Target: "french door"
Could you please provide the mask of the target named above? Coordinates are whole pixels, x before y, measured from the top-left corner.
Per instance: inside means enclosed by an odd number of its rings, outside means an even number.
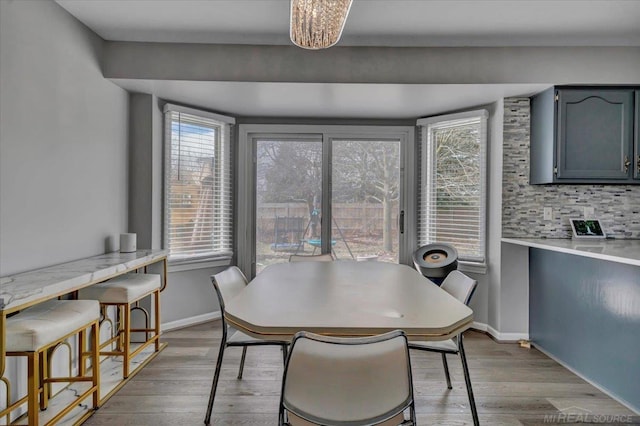
[[[402,213],[400,206],[400,173],[401,143],[398,139],[384,140],[378,139],[332,138],[331,143],[331,226],[331,250],[337,259],[376,260],[398,263],[399,255],[400,221]]]
[[[405,174],[408,141],[413,142],[413,128],[396,127],[278,126],[241,125],[240,144],[240,169],[238,211],[242,210],[238,246],[238,265],[249,275],[253,276],[272,263],[287,262],[291,254],[311,255],[331,252],[336,260],[378,261],[407,263],[405,229],[408,222],[406,193],[408,180]],[[252,161],[242,161],[243,156],[250,157]],[[260,132],[250,131],[260,127]]]
[[[255,164],[255,268],[257,273],[270,264],[288,261],[290,254],[307,254],[310,250],[321,252],[322,193],[323,187],[323,140],[312,135],[289,136],[266,135],[255,140],[256,159]]]

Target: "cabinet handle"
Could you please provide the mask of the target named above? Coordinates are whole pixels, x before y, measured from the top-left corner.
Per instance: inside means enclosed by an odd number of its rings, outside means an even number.
[[[637,171],[640,176],[640,155],[638,155],[637,164]]]
[[[630,163],[628,156],[625,156],[624,164],[625,170],[625,172],[628,172],[629,168],[630,164],[631,166],[631,161]]]

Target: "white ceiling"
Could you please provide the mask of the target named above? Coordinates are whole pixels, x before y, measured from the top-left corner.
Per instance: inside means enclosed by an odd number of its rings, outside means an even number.
[[[640,46],[640,1],[616,0],[595,1],[569,0],[354,0],[340,43],[344,46],[372,45],[385,46]],[[136,80],[113,80],[117,84],[129,90],[153,93],[164,98],[227,113],[251,116],[402,118],[423,116],[492,102],[504,96],[527,95],[543,89],[544,85],[462,85],[338,84],[164,81]],[[173,42],[239,44],[289,44],[288,33],[289,0],[56,0],[60,5],[104,39],[122,41]]]
[[[343,34],[340,45],[433,46],[557,46],[640,45],[640,1],[617,0],[375,0],[354,0]],[[106,40],[164,42],[225,43],[230,44],[289,44],[288,34],[289,0],[56,0],[60,5]]]

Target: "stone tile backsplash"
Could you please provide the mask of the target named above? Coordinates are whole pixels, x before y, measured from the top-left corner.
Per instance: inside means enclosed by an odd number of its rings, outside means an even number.
[[[571,238],[571,228],[567,219],[584,216],[584,206],[594,207],[594,218],[599,218],[607,235],[617,238],[640,239],[640,186],[622,185],[529,185],[529,111],[529,98],[506,98],[504,102],[503,155],[502,237],[559,238]],[[553,220],[543,220],[543,207],[551,207],[553,211]]]

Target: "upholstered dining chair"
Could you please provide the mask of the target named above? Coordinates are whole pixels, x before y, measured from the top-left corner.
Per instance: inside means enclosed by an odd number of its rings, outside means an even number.
[[[397,330],[376,336],[357,338],[329,337],[302,331],[297,333],[293,339],[283,378],[279,410],[279,425],[326,425],[330,426],[353,425],[415,425],[415,410],[411,369],[407,340],[403,331]],[[409,411],[410,420],[405,420],[405,411]]]
[[[270,341],[258,339],[234,329],[227,325],[225,318],[225,299],[229,300],[242,291],[248,283],[247,279],[239,268],[232,266],[217,274],[210,277],[219,302],[222,322],[222,337],[219,351],[205,419],[205,424],[209,425],[224,353],[226,347],[237,346],[243,347],[243,350],[237,378],[242,380],[243,369],[248,346],[274,345],[282,347],[283,357],[283,361],[286,363],[289,341]]]
[[[327,254],[311,255],[302,255],[292,254],[289,258],[289,262],[315,261],[324,262],[329,262],[334,260],[332,254],[326,253]]]
[[[448,389],[452,389],[450,375],[446,355],[451,354],[460,355],[464,349],[462,345],[462,333],[455,338],[443,341],[411,341],[408,345],[410,349],[440,353],[441,355]],[[460,271],[455,270],[450,272],[441,284],[441,288],[466,305],[468,305],[477,286],[477,281],[469,277]],[[466,361],[466,357],[461,356],[464,376],[473,416],[477,419],[477,414]]]

